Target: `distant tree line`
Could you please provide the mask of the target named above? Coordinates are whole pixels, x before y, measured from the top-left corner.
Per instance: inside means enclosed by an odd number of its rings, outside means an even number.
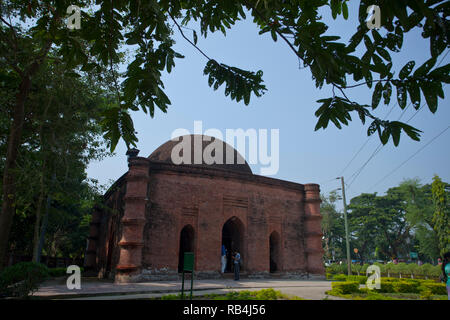
[[[379,195],[375,193],[363,193],[351,199],[348,209],[348,220],[350,237],[351,258],[362,263],[369,261],[402,259],[406,261],[411,260],[410,252],[414,252],[418,254],[416,261],[436,263],[444,252],[450,251],[450,243],[449,239],[450,231],[449,184],[442,182],[439,176],[434,176],[432,184],[421,185],[419,179],[407,179],[395,187],[388,189],[385,195]],[[322,196],[321,212],[323,216],[322,225],[323,234],[324,260],[346,260],[346,254],[344,220],[343,213],[336,209],[336,205],[340,198],[335,190],[326,196]]]

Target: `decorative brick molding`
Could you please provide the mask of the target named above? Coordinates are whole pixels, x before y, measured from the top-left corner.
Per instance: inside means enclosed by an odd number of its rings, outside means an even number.
[[[146,222],[145,215],[147,200],[147,188],[149,175],[148,160],[145,158],[133,157],[128,160],[129,170],[126,176],[126,182],[127,186],[124,198],[124,215],[121,220],[122,230],[122,237],[118,244],[120,248],[120,253],[119,262],[116,267],[117,273],[115,279],[118,282],[127,282],[132,277],[140,273],[142,261],[142,247],[144,246],[143,235],[143,230]]]
[[[307,272],[313,274],[324,274],[324,269],[322,259],[323,254],[321,224],[322,217],[320,213],[320,205],[321,201],[320,196],[320,187],[316,184],[304,184],[305,196],[304,202],[305,208],[305,238],[307,246],[305,253],[307,261]]]

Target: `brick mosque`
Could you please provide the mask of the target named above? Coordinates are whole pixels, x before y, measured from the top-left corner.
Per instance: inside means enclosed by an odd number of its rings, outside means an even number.
[[[92,215],[87,249],[85,257],[85,269],[95,273],[100,278],[108,278],[120,282],[179,279],[184,252],[193,252],[195,256],[194,265],[196,278],[221,278],[221,248],[223,243],[229,251],[238,250],[242,258],[241,275],[249,277],[263,277],[272,275],[282,277],[302,277],[323,276],[324,270],[322,258],[323,252],[321,241],[320,189],[318,184],[300,184],[253,174],[249,166],[236,150],[229,145],[217,139],[224,147],[224,151],[234,154],[234,164],[205,164],[173,164],[171,156],[172,150],[178,142],[171,140],[163,144],[147,158],[137,156],[138,150],[127,152],[129,170],[114,183],[104,196],[103,204],[96,207]],[[230,257],[225,271],[230,273]],[[208,146],[208,142],[202,141],[202,149]],[[195,140],[196,135],[182,137]]]

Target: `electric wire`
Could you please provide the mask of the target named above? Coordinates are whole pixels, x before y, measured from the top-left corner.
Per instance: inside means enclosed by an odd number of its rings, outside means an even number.
[[[394,169],[382,178],[369,189],[370,190],[371,190],[381,183],[385,179],[394,173],[401,167],[424,149],[439,137],[447,131],[450,127],[450,126],[447,126],[446,128],[433,138],[426,144],[420,148],[413,154],[399,165]]]

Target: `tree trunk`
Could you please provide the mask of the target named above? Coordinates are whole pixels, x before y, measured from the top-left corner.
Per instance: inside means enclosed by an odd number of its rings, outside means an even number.
[[[47,162],[46,159],[46,155],[44,150],[43,135],[43,125],[46,118],[48,110],[53,99],[50,97],[49,101],[44,111],[43,118],[40,124],[39,129],[39,141],[41,150],[41,154],[43,158],[42,169],[41,167],[40,188],[40,192],[38,201],[37,205],[35,227],[34,226],[33,249],[33,257],[32,261],[35,261],[36,263],[40,263],[39,240],[39,235],[42,211],[42,205],[44,198],[45,188],[44,179],[45,181],[46,166]]]
[[[45,160],[44,161],[41,174],[40,184],[40,193],[37,205],[36,214],[36,219],[34,228],[33,245],[33,261],[38,263],[40,262],[38,258],[39,240],[40,227],[41,219],[42,204],[44,199],[44,179],[46,163]]]
[[[24,120],[25,101],[28,95],[31,84],[31,80],[29,76],[25,76],[21,82],[17,96],[13,114],[13,121],[9,133],[5,165],[3,173],[3,192],[2,196],[3,200],[2,205],[2,209],[0,215],[0,270],[2,270],[4,266],[5,258],[8,246],[8,241],[15,211],[14,207],[16,190],[16,175],[14,171],[16,167],[16,161],[21,142],[21,138]]]
[[[46,229],[47,228],[49,211],[50,206],[51,202],[51,198],[50,195],[47,195],[46,208],[46,209],[41,229],[38,243],[37,254],[37,260],[40,262],[42,250],[44,246]]]

